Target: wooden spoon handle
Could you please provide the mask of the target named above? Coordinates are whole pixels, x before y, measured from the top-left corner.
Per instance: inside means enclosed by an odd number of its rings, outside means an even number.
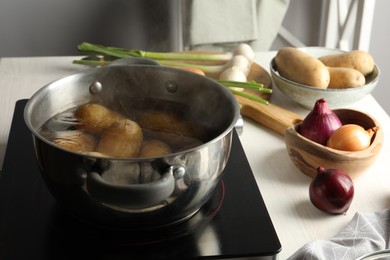
[[[293,125],[302,121],[303,117],[278,106],[272,104],[266,105],[256,102],[240,96],[236,95],[236,99],[237,99],[241,106],[241,116],[247,117],[268,128],[283,136],[285,135],[285,130],[289,127]]]

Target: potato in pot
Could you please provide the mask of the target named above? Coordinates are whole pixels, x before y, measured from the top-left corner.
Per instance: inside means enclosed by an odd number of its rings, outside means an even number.
[[[141,114],[137,121],[143,129],[154,130],[159,131],[165,133],[173,133],[178,136],[193,137],[197,138],[202,139],[205,135],[199,127],[194,126],[192,122],[174,113],[166,111],[149,110]]]
[[[97,103],[88,103],[79,107],[75,110],[74,114],[79,123],[77,126],[78,129],[82,129],[88,132],[93,133],[99,133],[119,120],[125,118],[121,114],[117,113],[102,105]]]
[[[99,142],[97,147],[96,152],[114,157],[121,158],[132,158],[137,157],[141,148],[143,141],[143,135],[141,127],[135,122],[131,120],[127,119],[121,119],[116,122],[102,132],[101,138]]]
[[[151,139],[143,142],[140,153],[139,152],[139,157],[143,158],[148,157],[161,157],[172,153],[172,149],[169,146],[169,145],[159,140],[155,139]]]
[[[58,132],[54,135],[56,135],[52,140],[53,143],[65,149],[77,152],[89,152],[93,151],[96,145],[96,142],[95,137],[90,134],[86,133],[82,131],[74,130],[76,131],[64,131]]]

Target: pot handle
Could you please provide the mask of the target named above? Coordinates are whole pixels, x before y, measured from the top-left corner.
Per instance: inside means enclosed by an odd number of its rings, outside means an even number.
[[[91,172],[87,175],[86,182],[89,194],[95,199],[103,203],[125,208],[145,208],[153,206],[167,199],[173,192],[175,187],[175,175],[180,174],[182,177],[184,169],[182,166],[176,167],[170,166],[166,172],[156,182],[137,184],[129,184],[125,185],[121,184],[113,184],[106,181],[101,177],[101,175],[95,172]]]
[[[138,57],[129,57],[125,58],[121,58],[113,61],[107,66],[113,66],[134,65],[152,65],[159,66],[161,65],[157,62],[151,59]]]
[[[244,122],[243,118],[240,114],[236,122],[234,127],[238,135],[241,136],[243,132]]]

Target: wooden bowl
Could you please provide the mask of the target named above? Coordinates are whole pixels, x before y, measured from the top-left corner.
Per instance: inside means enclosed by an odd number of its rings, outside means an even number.
[[[359,125],[367,129],[378,126],[378,130],[372,138],[370,146],[366,149],[359,151],[355,151],[351,152],[347,151],[336,150],[314,142],[304,137],[297,132],[300,123],[294,125],[288,128],[285,133],[285,141],[288,153],[293,162],[300,171],[312,177],[316,176],[316,169],[320,166],[327,168],[338,169],[344,171],[353,179],[358,177],[368,169],[376,159],[381,149],[383,143],[384,137],[383,131],[378,122],[373,118],[368,115],[358,111],[347,109],[335,109],[334,111],[338,116],[343,124],[347,124],[350,123]]]

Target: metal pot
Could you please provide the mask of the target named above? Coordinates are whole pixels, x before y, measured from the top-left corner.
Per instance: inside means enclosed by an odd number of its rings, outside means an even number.
[[[234,96],[224,87],[211,79],[189,72],[171,68],[162,67],[150,60],[130,58],[116,62],[109,66],[88,70],[84,72],[69,76],[46,85],[34,94],[27,103],[24,113],[25,122],[32,133],[37,162],[46,185],[54,196],[70,213],[84,221],[105,227],[135,229],[159,228],[179,223],[191,217],[209,200],[222,177],[224,168],[228,160],[231,148],[232,132],[239,117],[239,107]],[[105,158],[69,151],[55,145],[42,136],[39,132],[40,127],[50,118],[64,110],[90,102],[99,102],[117,111],[130,110],[135,107],[140,108],[153,106],[154,102],[163,100],[188,107],[187,117],[201,126],[208,134],[208,140],[204,144],[191,149],[156,158],[135,158],[121,159]],[[118,179],[127,179],[126,182],[110,182],[112,176]]]

